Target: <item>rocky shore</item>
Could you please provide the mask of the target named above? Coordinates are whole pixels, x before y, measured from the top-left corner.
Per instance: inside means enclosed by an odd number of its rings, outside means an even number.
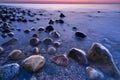
[[[113,33],[113,35],[117,33],[120,29],[116,26],[117,28],[116,33],[110,31],[112,28],[104,33],[104,31],[102,31],[101,27],[98,27],[98,29],[93,29],[95,28],[89,26],[90,25],[94,26],[92,25],[90,21],[87,22],[89,23],[83,22],[89,20],[90,20],[99,19],[108,19],[106,20],[110,19],[102,15],[106,15],[108,13],[102,13],[102,11],[96,11],[92,13],[88,12],[80,12],[79,13],[75,12],[70,11],[70,14],[69,12],[59,11],[47,11],[42,9],[38,10],[37,10],[22,8],[7,6],[0,6],[0,61],[0,80],[120,80],[120,64],[119,60],[120,56],[119,42],[120,36],[116,39],[111,39],[113,36],[108,35],[102,36],[107,33],[109,34]],[[117,15],[111,15],[117,18],[119,13],[113,13]],[[82,16],[70,16],[73,15],[78,15],[80,14]],[[72,23],[72,22],[71,18],[76,21]],[[99,20],[100,22],[104,22],[105,21]],[[76,19],[78,18],[83,18],[82,22],[82,19]],[[88,26],[87,28],[85,30],[85,26]],[[96,15],[98,16],[93,16],[94,13]]]

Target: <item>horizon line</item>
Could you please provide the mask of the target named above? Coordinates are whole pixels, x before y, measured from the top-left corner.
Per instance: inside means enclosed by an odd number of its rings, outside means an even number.
[[[23,3],[27,4],[25,3],[32,4],[120,4],[120,2],[113,2],[115,3],[111,2],[105,2],[107,3],[103,2],[98,3],[100,2],[0,2],[1,3],[17,3],[20,4],[18,3],[22,4],[21,3],[25,4]]]

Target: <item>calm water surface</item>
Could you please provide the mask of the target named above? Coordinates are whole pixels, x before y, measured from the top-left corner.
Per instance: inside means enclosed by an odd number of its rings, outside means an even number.
[[[120,4],[17,4],[19,3],[9,4],[1,3],[1,5],[17,6],[20,7],[33,8],[38,9],[42,8],[40,9],[53,10],[57,10],[60,9],[58,10],[64,9],[62,10],[66,9],[70,10],[75,9],[106,9],[115,10],[119,10],[120,8]]]

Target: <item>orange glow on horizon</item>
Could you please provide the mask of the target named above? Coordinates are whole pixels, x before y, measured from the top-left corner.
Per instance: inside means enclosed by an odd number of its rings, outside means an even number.
[[[59,3],[60,2],[65,3],[69,2],[70,3],[115,3],[120,2],[120,0],[3,0],[6,2],[55,2]]]

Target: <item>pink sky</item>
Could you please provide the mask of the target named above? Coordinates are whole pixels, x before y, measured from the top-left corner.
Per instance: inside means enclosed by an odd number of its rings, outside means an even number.
[[[4,3],[5,2],[60,2],[67,3],[65,2],[74,3],[78,3],[76,2],[81,3],[120,3],[120,0],[3,0]],[[2,1],[0,0],[0,1],[1,3]]]

